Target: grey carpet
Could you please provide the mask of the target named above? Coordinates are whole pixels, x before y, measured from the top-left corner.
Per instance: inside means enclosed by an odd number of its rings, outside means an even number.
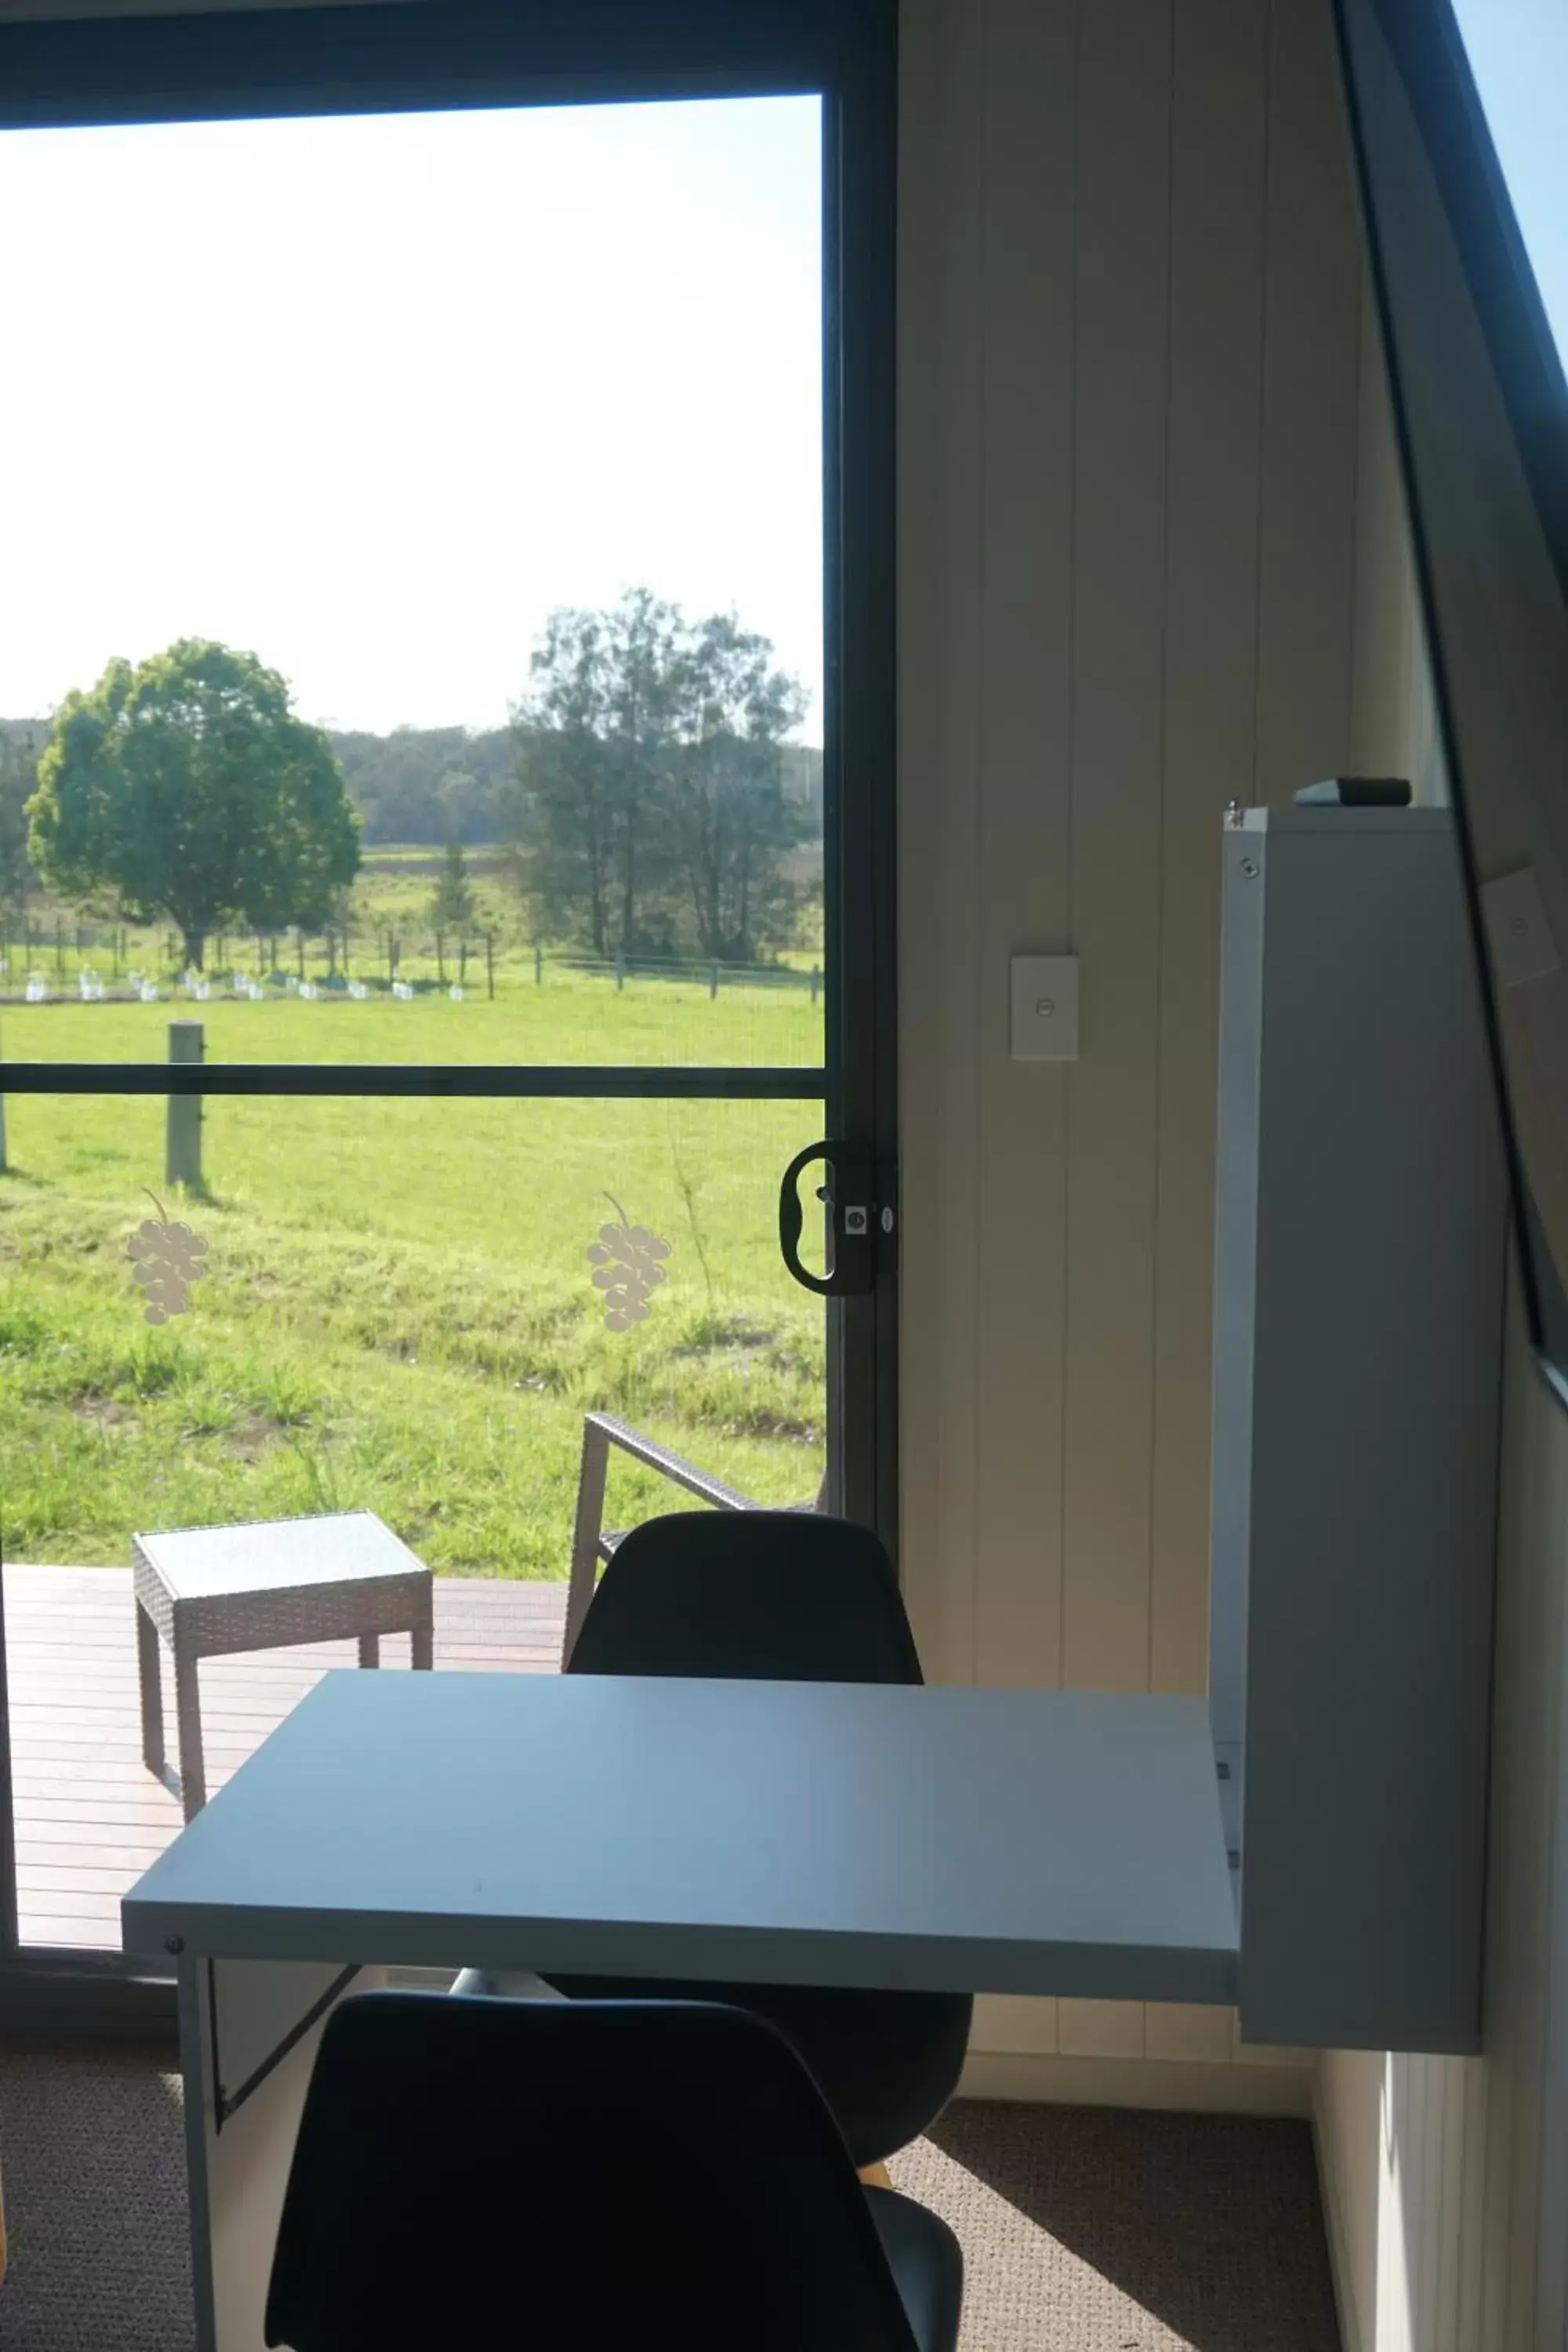
[[[969,2270],[963,2352],[1339,2352],[1310,2136],[1304,2124],[1279,2121],[960,2102],[931,2136],[894,2162],[895,2179],[948,2216],[963,2243]],[[192,2343],[179,2084],[153,2062],[119,2053],[0,2049],[0,2149],[13,2266],[0,2292],[0,2346],[7,2352],[187,2352]]]
[[[896,2184],[942,2213],[961,2238],[967,2268],[963,2352],[1339,2352],[1340,2342],[1310,2126],[1301,2121],[962,2101],[890,2168]]]
[[[189,2352],[193,2347],[181,2090],[178,2081],[147,2059],[95,2051],[49,2052],[0,2048],[0,2152],[11,2266],[0,2289],[0,2346],[7,2352]]]

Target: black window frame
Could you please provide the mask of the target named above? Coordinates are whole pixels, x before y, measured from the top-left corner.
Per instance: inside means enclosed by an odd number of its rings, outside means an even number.
[[[363,1094],[434,1097],[603,1095],[821,1100],[826,1134],[853,1139],[874,1174],[873,1272],[868,1293],[830,1302],[828,1344],[836,1410],[829,1464],[841,1508],[876,1527],[897,1558],[897,1184],[894,488],[894,240],[896,212],[896,0],[369,0],[363,5],[0,25],[0,131],[182,121],[746,96],[820,95],[824,110],[824,418],[826,1062],[820,1069],[209,1064],[177,1077],[166,1064],[11,1063],[7,1092]],[[169,2042],[174,2029],[174,1981],[132,1955],[30,1950],[18,1943],[5,1644],[0,1638],[0,2032],[86,2034]]]

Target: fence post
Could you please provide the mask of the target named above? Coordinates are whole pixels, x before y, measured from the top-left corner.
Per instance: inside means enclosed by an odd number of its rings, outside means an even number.
[[[202,1099],[198,1094],[171,1094],[167,1099],[165,1182],[198,1189],[202,1182],[201,1150]],[[168,1023],[169,1061],[173,1064],[200,1064],[205,1057],[205,1028],[200,1021],[178,1020]]]
[[[811,990],[810,998],[811,1005],[814,1010],[817,1003],[821,976],[819,967],[814,964],[811,972]]]
[[[446,983],[446,973],[444,951],[444,934],[439,929],[435,931],[435,945],[438,984],[444,987]]]
[[[618,992],[624,988],[626,973],[626,959],[624,950],[618,949],[616,955],[615,965],[616,988]]]
[[[63,978],[65,967],[63,919],[57,917],[55,928],[55,958],[57,977]]]
[[[715,961],[710,963],[709,992],[710,1001],[716,999],[719,992],[719,963]]]
[[[541,985],[542,981],[542,953],[541,946],[536,942],[534,947],[535,985]]]
[[[495,993],[493,931],[487,931],[485,935],[487,982],[488,998],[493,1002]]]

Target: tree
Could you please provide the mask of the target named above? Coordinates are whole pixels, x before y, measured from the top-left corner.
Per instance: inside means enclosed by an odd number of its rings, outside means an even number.
[[[647,916],[668,879],[660,826],[674,721],[680,614],[647,589],[634,589],[606,613],[562,608],[551,614],[531,666],[531,689],[512,711],[520,775],[512,833],[519,869],[545,929],[581,929],[600,957],[648,944]]]
[[[772,645],[725,614],[690,625],[676,607],[638,588],[608,613],[561,610],[551,615],[531,665],[531,691],[514,709],[520,774],[512,830],[512,868],[543,932],[584,936],[598,955],[669,944],[678,932],[707,957],[745,961],[785,931],[794,899],[782,861],[814,828],[810,800],[787,765],[785,739],[804,717],[805,696],[797,681],[772,667]]]
[[[252,656],[209,641],[185,639],[133,668],[124,660],[112,661],[90,693],[72,692],[57,715],[30,806],[29,854],[50,887],[78,901],[110,893],[132,922],[169,921],[179,929],[186,962],[202,968],[207,936],[220,924],[238,922],[254,930],[322,929],[336,893],[352,881],[360,863],[359,827],[326,735],[293,714],[284,680]]]
[[[711,617],[696,627],[683,650],[679,677],[682,740],[672,766],[668,834],[670,851],[688,899],[701,954],[715,960],[748,962],[783,929],[793,895],[780,867],[783,856],[804,839],[809,821],[798,799],[785,793],[783,740],[803,718],[806,700],[797,681],[771,667],[772,646],[764,637],[742,631],[732,614]]]
[[[351,939],[358,927],[359,912],[353,887],[342,886],[334,892],[327,908],[324,929],[329,960],[329,975],[334,979],[338,976],[340,952],[346,975]]]
[[[37,761],[31,738],[7,729],[0,729],[0,913],[14,922],[21,921],[35,879],[27,852],[27,804],[37,785]]]
[[[531,663],[532,688],[513,709],[519,771],[510,843],[516,878],[535,905],[538,920],[548,932],[584,928],[595,954],[607,954],[614,824],[605,722],[606,664],[600,615],[561,609],[551,615]]]
[[[432,898],[430,914],[432,928],[438,933],[454,934],[465,940],[475,925],[478,902],[468,877],[462,844],[454,837],[447,845],[441,876]]]

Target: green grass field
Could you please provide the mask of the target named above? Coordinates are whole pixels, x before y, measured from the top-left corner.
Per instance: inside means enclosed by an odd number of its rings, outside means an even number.
[[[584,1409],[613,1409],[765,1501],[807,1500],[820,1477],[825,1406],[823,1307],[786,1275],[777,1254],[774,1200],[784,1162],[821,1128],[818,1104],[555,1101],[471,1102],[212,1097],[205,1107],[203,1194],[177,1202],[164,1194],[163,1099],[13,1095],[5,1101],[8,1168],[0,1184],[0,1541],[12,1559],[126,1562],[132,1530],[360,1507],[376,1509],[439,1572],[531,1576],[565,1573]],[[701,989],[552,977],[542,989],[511,979],[493,1003],[446,999],[20,1006],[0,1008],[0,1046],[7,1059],[162,1059],[169,1017],[202,1017],[209,1058],[332,1061],[816,1062],[822,1021],[800,992],[739,988],[711,1003]],[[210,1267],[184,1318],[149,1328],[124,1244],[152,1208],[149,1189],[205,1238]],[[670,1244],[666,1279],[640,1326],[611,1332],[586,1252],[615,1209]],[[679,1505],[670,1486],[625,1463],[613,1474],[612,1523]]]

